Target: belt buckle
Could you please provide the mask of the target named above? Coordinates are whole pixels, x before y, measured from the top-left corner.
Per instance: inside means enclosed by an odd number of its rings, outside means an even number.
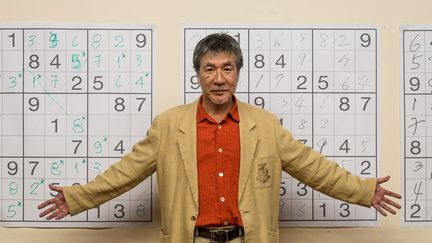
[[[209,231],[210,235],[210,242],[213,243],[224,243],[228,241],[229,241],[229,236],[228,232],[230,231],[227,230],[220,230],[216,231]],[[223,235],[220,233],[225,233],[225,240],[216,240],[216,234],[221,235]]]

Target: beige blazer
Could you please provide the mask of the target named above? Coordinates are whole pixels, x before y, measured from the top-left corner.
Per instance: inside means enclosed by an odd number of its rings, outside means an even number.
[[[361,180],[306,146],[294,139],[289,132],[282,127],[277,117],[262,109],[238,101],[241,148],[238,196],[238,204],[245,230],[245,241],[262,243],[279,242],[278,222],[280,183],[282,170],[318,191],[345,201],[365,206],[370,206],[376,184],[376,179]],[[85,185],[64,188],[65,197],[72,215],[97,206],[132,188],[156,171],[160,196],[161,218],[161,242],[184,243],[193,242],[195,222],[199,212],[197,168],[196,122],[197,102],[176,107],[159,115],[155,118],[146,138],[134,145],[132,151],[94,180]]]

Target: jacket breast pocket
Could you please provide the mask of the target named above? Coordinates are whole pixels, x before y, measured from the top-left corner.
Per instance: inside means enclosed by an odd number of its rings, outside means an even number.
[[[258,158],[254,161],[253,168],[253,177],[254,183],[256,188],[265,188],[270,187],[272,186],[273,176],[273,162],[271,158],[272,157],[266,157],[262,158]]]

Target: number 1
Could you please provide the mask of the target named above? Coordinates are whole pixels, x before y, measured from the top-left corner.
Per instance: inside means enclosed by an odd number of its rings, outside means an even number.
[[[12,39],[12,47],[15,47],[15,33],[12,33],[12,34],[7,37],[13,38]]]

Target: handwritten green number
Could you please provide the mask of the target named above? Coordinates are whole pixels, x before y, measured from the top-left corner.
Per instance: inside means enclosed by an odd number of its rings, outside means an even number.
[[[43,179],[39,182],[35,182],[29,187],[33,189],[31,190],[30,194],[33,195],[37,195],[39,194],[34,191],[42,184],[44,184],[44,180]]]
[[[73,48],[78,47],[78,43],[77,42],[78,36],[74,36],[73,40],[72,41],[72,47],[75,47]]]
[[[18,79],[14,76],[10,76],[12,77],[9,77],[9,83],[8,88],[12,88],[16,86],[17,84],[16,79]]]
[[[123,59],[124,61],[126,57],[125,53],[120,54],[122,55],[117,56],[117,68],[121,69],[120,68],[121,66],[121,62]]]
[[[97,162],[95,162],[95,165],[93,167],[94,170],[96,170],[96,174],[99,174],[101,171],[100,166],[101,168],[101,163]]]
[[[14,211],[14,207],[16,207],[16,205],[9,205],[8,207],[8,211],[7,218],[11,218],[15,217],[16,213],[17,213],[15,209]]]
[[[140,76],[135,82],[135,84],[141,86],[139,87],[144,87],[144,78],[145,77],[147,77],[149,76],[149,73],[145,73],[145,74],[144,77],[142,77],[144,76]]]
[[[122,87],[121,80],[122,75],[118,75],[118,76],[115,82],[115,86],[119,88]]]
[[[74,69],[80,69],[81,67],[81,61],[79,59],[79,54],[72,54],[72,63],[75,64],[71,67]]]
[[[51,83],[52,83],[54,88],[58,87],[57,86],[58,81],[59,82],[58,76],[57,74],[53,74],[52,76],[51,74]]]
[[[73,131],[76,133],[83,133],[84,131],[83,125],[84,125],[83,121],[86,119],[83,117],[81,118],[75,119],[73,122]]]
[[[32,85],[34,90],[36,88],[36,84],[37,82],[40,86],[41,85],[39,81],[42,79],[42,75],[40,74],[34,74],[32,78]]]
[[[84,159],[80,162],[82,163],[77,162],[79,161],[75,162],[74,170],[75,169],[76,174],[79,174],[79,169],[80,165],[81,164],[85,166],[86,166],[87,162],[87,161],[88,160]]]
[[[97,34],[93,36],[92,48],[95,49],[99,48],[100,47],[101,35],[99,34]]]
[[[17,192],[19,187],[17,183],[15,182],[10,182],[9,185],[9,194],[11,195],[15,195]]]
[[[51,174],[54,175],[59,176],[61,175],[61,171],[59,170],[60,166],[59,163],[55,162],[54,162],[52,163],[51,164]]]
[[[124,47],[123,43],[124,39],[124,37],[122,36],[117,35],[115,38],[115,43],[116,41],[115,47]]]
[[[50,44],[49,48],[54,48],[58,46],[59,39],[58,41],[57,33],[53,32],[50,32],[50,36],[49,38]]]
[[[96,63],[98,68],[100,67],[101,59],[101,55],[95,55],[95,59],[94,63]]]
[[[94,147],[96,151],[94,152],[100,154],[102,151],[102,145],[100,141],[96,141],[94,144]]]
[[[142,55],[140,54],[136,54],[137,66],[136,64],[137,67],[141,66],[142,62]]]
[[[29,38],[29,42],[28,47],[30,47],[34,46],[36,37],[36,35],[30,35]]]

